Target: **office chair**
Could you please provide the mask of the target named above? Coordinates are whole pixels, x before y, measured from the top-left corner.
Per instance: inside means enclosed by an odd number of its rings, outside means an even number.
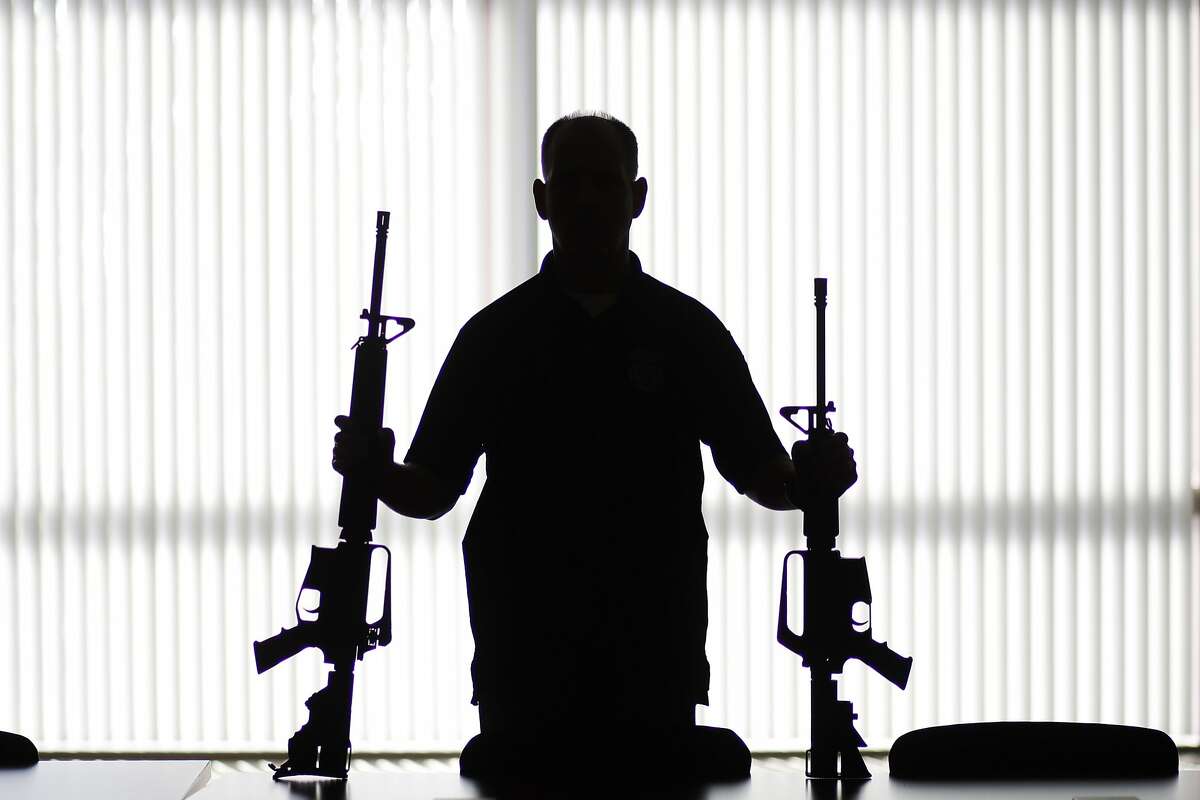
[[[35,765],[39,760],[39,755],[37,749],[29,739],[14,733],[0,731],[0,768],[19,767],[25,767]]]
[[[971,780],[1072,778],[1077,779],[1129,779],[1167,777],[1178,774],[1178,750],[1173,740],[1164,732],[1141,727],[1086,723],[1015,721],[945,725],[911,731],[898,738],[888,754],[891,778],[919,780]]]

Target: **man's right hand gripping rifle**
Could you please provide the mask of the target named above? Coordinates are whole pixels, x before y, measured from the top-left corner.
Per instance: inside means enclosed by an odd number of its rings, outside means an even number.
[[[374,437],[357,427],[348,416],[340,415],[333,419],[340,432],[335,433],[332,464],[334,469],[344,476],[362,476],[374,490],[379,500],[397,513],[413,518],[433,520],[439,518],[452,508],[460,495],[455,487],[426,468],[415,464],[394,462],[395,434],[390,428],[380,428]]]

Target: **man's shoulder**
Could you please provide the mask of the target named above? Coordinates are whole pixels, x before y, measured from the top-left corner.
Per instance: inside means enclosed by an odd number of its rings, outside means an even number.
[[[648,311],[658,316],[673,327],[693,331],[697,329],[718,332],[725,329],[724,324],[714,312],[698,299],[650,275],[643,273],[641,295]]]
[[[528,318],[530,312],[535,308],[543,294],[538,275],[534,275],[489,303],[470,317],[463,327],[464,332],[483,337],[490,338],[511,329],[516,322]]]

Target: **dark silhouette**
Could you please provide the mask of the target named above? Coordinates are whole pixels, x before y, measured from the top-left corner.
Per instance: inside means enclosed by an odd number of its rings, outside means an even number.
[[[479,795],[490,800],[616,800],[704,800],[707,795],[706,787],[698,783],[671,783],[666,771],[647,780],[636,776],[631,780],[608,780],[609,776],[598,770],[594,763],[589,770],[581,771],[569,776],[559,776],[559,780],[548,782],[544,780],[527,780],[517,777],[503,780],[489,779],[473,779]]]
[[[32,741],[25,737],[15,733],[0,731],[0,768],[24,767],[33,766],[39,762],[39,753]]]
[[[708,444],[719,472],[741,493],[772,510],[796,510],[796,483],[837,484],[839,495],[856,477],[845,435],[805,444],[807,456],[800,476],[776,433],[740,350],[724,324],[703,304],[644,273],[639,257],[628,249],[630,225],[646,206],[647,180],[637,175],[637,140],[624,124],[606,115],[570,115],[549,126],[542,143],[543,180],[533,181],[534,204],[554,236],[539,272],[473,316],[462,328],[442,366],[403,464],[373,462],[368,454],[395,439],[386,428],[376,436],[338,416],[333,465],[341,474],[375,473],[380,499],[399,514],[432,520],[446,513],[466,489],[480,454],[487,453],[487,479],[462,542],[475,653],[471,671],[482,732],[465,745],[460,762],[463,776],[496,780],[524,776],[657,777],[673,785],[748,777],[750,752],[734,731],[695,725],[695,705],[708,703],[709,666],[705,656],[707,533],[701,511],[703,476],[700,444]]]
[[[1085,723],[1009,721],[938,726],[909,732],[898,738],[888,754],[891,778],[919,780],[1071,779],[1137,779],[1170,777],[1178,774],[1178,750],[1173,740],[1163,731],[1129,726]]]
[[[833,547],[839,530],[838,503],[843,485],[826,486],[818,479],[796,487],[807,496],[797,503],[805,508],[804,529],[808,550],[794,550],[785,555],[780,597],[777,636],[779,642],[801,657],[811,673],[811,747],[808,753],[806,774],[814,778],[860,780],[872,777],[858,749],[867,745],[852,724],[857,717],[849,701],[838,701],[835,674],[841,673],[847,660],[855,657],[903,690],[906,686],[913,659],[902,657],[872,637],[870,618],[871,595],[865,558],[845,558]],[[825,317],[827,278],[814,279],[816,315],[816,406],[785,406],[780,413],[808,437],[793,445],[793,462],[800,464],[810,457],[808,448],[846,436],[835,433],[827,415],[837,411],[833,402],[826,402],[825,369]],[[797,635],[788,627],[788,559],[794,555],[802,556],[804,577],[803,634]],[[864,603],[867,616],[858,620],[853,618],[854,605]],[[808,412],[807,429],[791,418],[800,411]]]
[[[288,759],[273,771],[275,780],[295,776],[321,776],[345,780],[348,774],[351,747],[349,739],[355,662],[376,647],[387,645],[391,639],[390,596],[390,552],[382,545],[370,543],[377,520],[377,494],[371,483],[379,471],[371,470],[343,478],[338,524],[343,529],[336,548],[313,547],[309,566],[296,602],[298,624],[254,645],[255,666],[260,674],[312,646],[321,649],[325,662],[333,666],[326,686],[306,700],[310,720],[288,740]],[[382,428],[388,343],[412,329],[414,320],[380,314],[389,212],[377,213],[376,242],[370,306],[360,317],[368,322],[368,333],[357,340],[349,421],[362,430],[378,431]],[[367,619],[372,560],[382,555],[386,565],[381,614],[374,620]],[[394,439],[372,459],[392,460]],[[399,333],[387,337],[388,321],[401,325]],[[308,605],[305,609],[305,592],[311,592]]]

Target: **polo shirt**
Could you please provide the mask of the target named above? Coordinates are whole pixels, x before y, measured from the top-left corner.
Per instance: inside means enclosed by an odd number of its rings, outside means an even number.
[[[707,534],[701,507],[704,474],[700,447],[707,444],[719,473],[741,493],[762,463],[785,453],[739,348],[723,323],[704,304],[644,273],[638,256],[630,250],[627,272],[613,303],[593,316],[561,288],[554,276],[554,251],[548,252],[538,273],[476,313],[462,326],[435,381],[405,460],[423,466],[465,492],[480,454],[486,453],[486,479],[462,542],[471,627],[475,643],[472,704],[503,704],[539,714],[602,704],[708,703],[709,665],[705,655]]]

